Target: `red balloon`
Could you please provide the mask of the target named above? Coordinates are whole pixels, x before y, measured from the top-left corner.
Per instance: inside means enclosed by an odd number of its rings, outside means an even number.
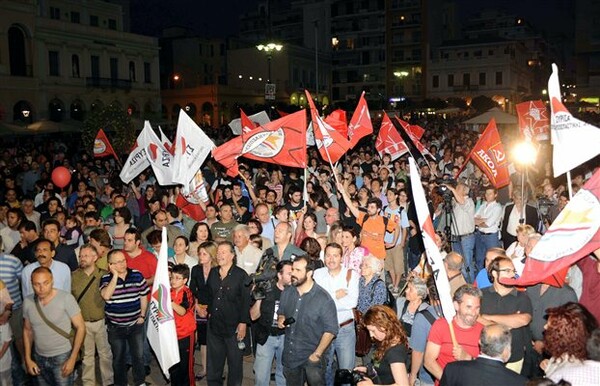
[[[51,177],[53,184],[61,189],[67,186],[70,182],[71,178],[71,173],[66,167],[60,166],[56,167],[52,172]]]

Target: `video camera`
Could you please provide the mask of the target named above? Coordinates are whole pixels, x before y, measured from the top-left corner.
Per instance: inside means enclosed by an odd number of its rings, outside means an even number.
[[[457,186],[457,182],[455,179],[451,178],[440,178],[435,181],[437,182],[436,183],[437,187],[435,188],[437,193],[443,197],[447,199],[452,199],[453,195],[452,191],[447,186],[451,186],[455,188]]]
[[[257,268],[256,272],[250,275],[248,280],[245,284],[248,286],[255,284],[251,294],[254,300],[260,300],[265,298],[267,293],[271,291],[274,284],[277,278],[277,272],[276,268],[278,260],[275,256],[272,248],[268,248],[263,254]]]

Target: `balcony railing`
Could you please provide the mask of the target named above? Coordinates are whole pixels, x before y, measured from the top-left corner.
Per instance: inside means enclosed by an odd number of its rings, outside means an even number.
[[[119,79],[108,78],[92,77],[86,77],[86,87],[91,88],[106,88],[126,90],[130,90],[132,86],[131,80]]]

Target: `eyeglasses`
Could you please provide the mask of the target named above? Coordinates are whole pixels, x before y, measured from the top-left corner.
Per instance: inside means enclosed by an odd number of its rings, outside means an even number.
[[[503,269],[499,269],[496,271],[501,272],[506,272],[515,274],[518,272],[514,269],[509,268],[505,268]]]

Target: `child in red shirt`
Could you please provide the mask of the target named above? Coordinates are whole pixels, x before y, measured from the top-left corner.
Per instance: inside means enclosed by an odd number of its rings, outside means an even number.
[[[171,289],[172,308],[173,308],[179,348],[180,362],[176,364],[170,369],[171,381],[171,385],[186,385],[195,386],[194,365],[194,352],[196,324],[194,313],[194,308],[195,302],[193,294],[186,284],[190,275],[190,271],[188,266],[184,264],[177,264],[172,267],[170,279]]]

